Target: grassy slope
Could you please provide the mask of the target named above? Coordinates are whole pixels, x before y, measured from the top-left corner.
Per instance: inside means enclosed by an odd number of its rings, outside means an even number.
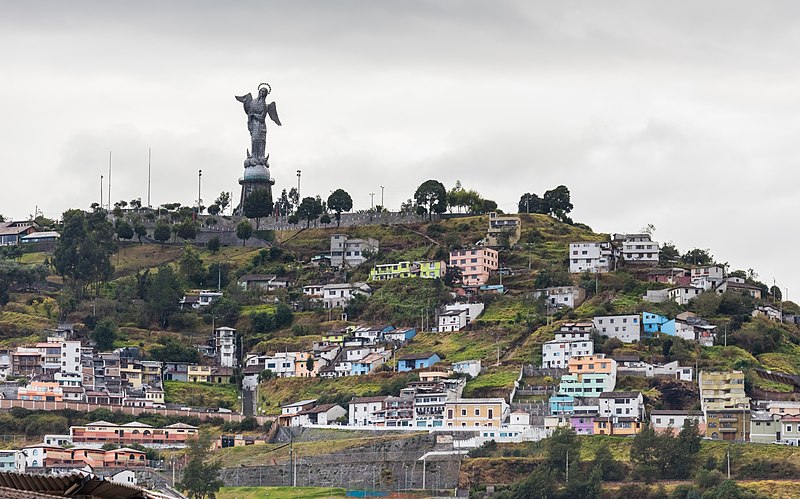
[[[238,393],[236,385],[222,385],[173,381],[164,381],[165,399],[166,403],[172,403],[187,404],[196,406],[213,407],[227,407],[233,409],[237,409],[239,405],[237,397]]]

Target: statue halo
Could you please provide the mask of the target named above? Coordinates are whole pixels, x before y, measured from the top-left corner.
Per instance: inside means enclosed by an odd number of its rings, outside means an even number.
[[[271,92],[271,86],[267,83],[260,83],[258,86],[258,88],[259,92],[262,87],[263,87],[267,89],[267,94],[268,96]]]

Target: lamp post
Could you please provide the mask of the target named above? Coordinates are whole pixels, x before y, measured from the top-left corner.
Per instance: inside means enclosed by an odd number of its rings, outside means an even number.
[[[201,187],[202,169],[198,170],[198,200],[197,211],[199,217],[201,206]]]
[[[101,173],[100,180],[100,192],[101,196],[100,201],[100,207],[102,210],[104,206],[103,203],[103,181],[104,177]]]
[[[374,197],[375,193],[370,193],[371,199],[371,209],[374,209]]]
[[[380,186],[381,190],[381,203],[380,205],[382,209],[385,207],[384,202],[384,186],[382,185]]]
[[[300,186],[301,170],[298,169],[296,172],[297,176],[297,189],[298,199],[300,199]]]

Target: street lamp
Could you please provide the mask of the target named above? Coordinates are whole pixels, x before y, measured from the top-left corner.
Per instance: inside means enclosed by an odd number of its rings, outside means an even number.
[[[384,202],[384,186],[382,185],[380,186],[381,190],[381,204],[380,204],[382,209],[385,207]]]
[[[375,193],[370,193],[371,199],[371,209],[374,209],[374,197]]]
[[[297,188],[298,200],[300,197],[300,184],[301,170],[298,169],[297,172]]]
[[[201,201],[201,187],[202,169],[198,170],[198,204],[197,209],[198,217],[200,213]]]

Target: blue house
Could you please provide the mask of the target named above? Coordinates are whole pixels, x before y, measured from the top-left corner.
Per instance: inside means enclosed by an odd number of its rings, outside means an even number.
[[[670,321],[668,318],[660,315],[648,312],[642,312],[642,323],[644,332],[649,335],[653,335],[651,333],[662,332],[662,325]]]
[[[399,357],[398,362],[398,372],[404,372],[417,369],[427,368],[442,360],[437,353],[429,353],[409,354]]]
[[[384,339],[387,341],[391,341],[395,342],[402,343],[409,341],[415,337],[417,333],[416,328],[397,328],[399,329],[394,329],[388,332],[384,332]]]
[[[549,410],[551,415],[569,413],[574,413],[574,397],[567,395],[554,395],[549,398]]]

